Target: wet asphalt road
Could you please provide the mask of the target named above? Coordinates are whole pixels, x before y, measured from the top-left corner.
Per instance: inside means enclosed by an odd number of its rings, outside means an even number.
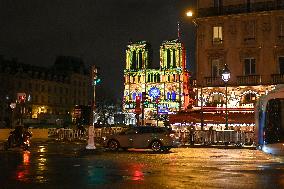
[[[100,188],[122,188],[126,189],[131,188],[231,188],[284,188],[284,158],[268,155],[256,150],[240,149],[195,148],[178,148],[172,149],[170,153],[154,153],[150,151],[135,150],[114,152],[102,151],[92,153],[83,151],[85,144],[77,143],[59,143],[52,141],[33,141],[30,152],[25,152],[16,149],[7,151],[0,150],[0,188]]]

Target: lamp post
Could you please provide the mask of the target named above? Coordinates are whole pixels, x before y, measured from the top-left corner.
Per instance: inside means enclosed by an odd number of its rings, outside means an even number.
[[[204,74],[200,73],[201,79],[200,81],[201,85],[200,84],[201,92],[200,90],[201,94],[200,93],[201,97],[202,98],[198,98],[201,100],[201,110],[200,114],[201,120],[200,119],[201,125],[201,130],[205,129],[204,128],[204,123],[203,106],[203,81],[202,79],[203,75]],[[186,16],[190,18],[196,29],[196,30],[198,29],[198,25],[195,19],[194,20],[195,14],[192,10],[188,10],[186,13]],[[198,54],[197,37],[197,30],[195,33],[195,38],[196,56],[195,55],[196,62],[197,67],[198,65]]]
[[[93,88],[93,92],[92,107],[91,119],[90,121],[91,123],[88,130],[88,145],[86,147],[87,150],[92,150],[96,149],[95,143],[94,140],[94,120],[95,106],[95,89],[98,82],[99,84],[100,80],[97,76],[97,68],[93,65],[91,69],[92,69],[91,78],[91,80]]]
[[[228,99],[227,94],[227,84],[230,78],[230,74],[231,75],[229,68],[228,70],[228,67],[226,63],[225,66],[222,72],[222,80],[224,81],[225,85],[226,101],[226,107],[225,111],[226,117],[226,121],[225,130],[228,130],[228,113],[227,106],[228,102],[227,97]]]

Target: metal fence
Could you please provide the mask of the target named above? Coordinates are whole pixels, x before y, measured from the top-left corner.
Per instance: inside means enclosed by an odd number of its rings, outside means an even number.
[[[223,144],[247,145],[253,145],[255,142],[255,137],[254,132],[250,131],[246,131],[224,130],[195,130],[194,132],[190,132],[187,130],[178,130],[174,132],[177,139],[178,138],[182,144],[199,144],[204,145]],[[88,137],[88,131],[84,131],[76,129],[65,129],[49,129],[48,133],[50,138],[54,138],[57,140],[65,140],[69,141],[80,140],[86,140]],[[118,127],[107,127],[103,128],[95,128],[94,133],[94,137],[97,139],[101,138],[105,136],[122,132],[126,128]]]
[[[208,145],[215,144],[225,144],[246,145],[251,145],[255,144],[255,136],[254,132],[239,131],[229,130],[219,130],[221,131],[215,130],[197,130],[193,132],[183,131],[177,131],[176,136],[179,137],[182,144],[189,144],[187,143],[196,144]]]
[[[62,128],[58,129],[54,128],[50,128],[52,129],[49,129],[48,134],[49,138],[53,138],[57,140],[65,140],[69,141],[80,140],[86,140],[88,137],[88,132],[87,130],[71,129],[66,129]],[[105,136],[122,132],[125,129],[121,127],[106,127],[104,128],[95,128],[94,131],[94,137],[97,138],[101,138]]]

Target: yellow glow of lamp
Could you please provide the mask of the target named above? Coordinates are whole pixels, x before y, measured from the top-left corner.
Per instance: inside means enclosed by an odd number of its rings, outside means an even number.
[[[222,73],[222,79],[224,82],[228,82],[230,78],[230,74],[231,74],[229,69],[228,68],[226,63]]]
[[[186,11],[186,16],[191,17],[193,16],[193,12],[191,10],[187,12]]]

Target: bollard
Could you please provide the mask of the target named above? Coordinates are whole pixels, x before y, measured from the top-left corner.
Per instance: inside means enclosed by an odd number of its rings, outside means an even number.
[[[94,126],[91,125],[89,128],[88,133],[88,146],[87,144],[86,149],[91,150],[96,149],[94,142]]]

